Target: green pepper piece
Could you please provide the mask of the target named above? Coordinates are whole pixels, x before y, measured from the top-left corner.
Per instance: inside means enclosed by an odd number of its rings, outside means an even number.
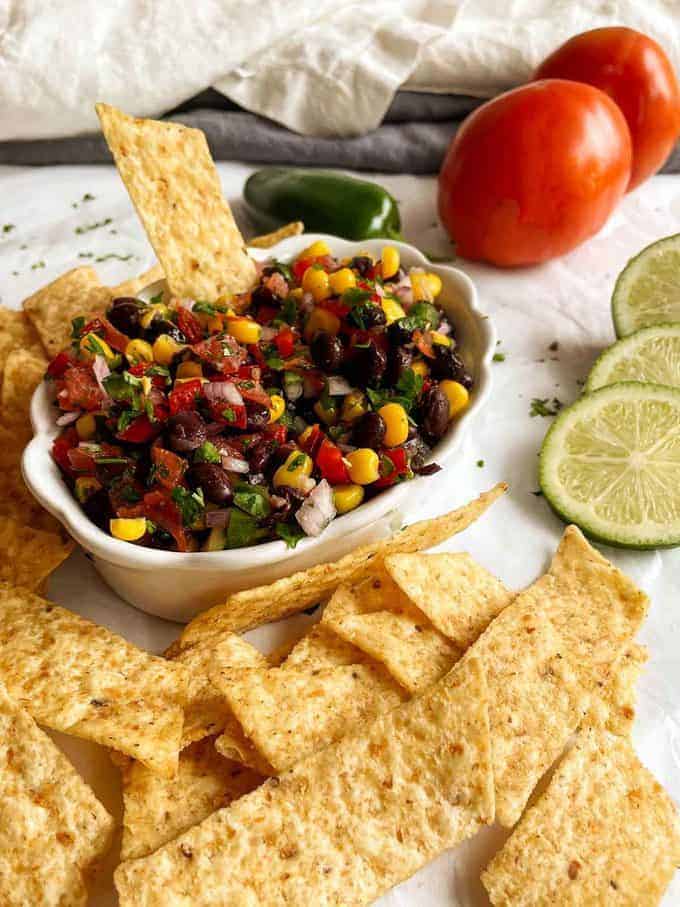
[[[249,177],[244,187],[244,200],[253,219],[263,231],[272,231],[283,224],[302,219],[308,232],[322,232],[353,240],[358,240],[376,237],[401,240],[401,222],[396,200],[383,187],[371,182],[328,171],[292,169],[270,167],[256,172]]]

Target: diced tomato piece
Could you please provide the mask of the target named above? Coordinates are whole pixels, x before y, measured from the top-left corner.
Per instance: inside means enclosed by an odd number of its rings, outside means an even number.
[[[284,444],[287,438],[287,430],[285,426],[277,422],[278,423],[268,424],[263,430],[263,434],[272,440],[278,445]]]
[[[399,478],[408,472],[408,458],[406,452],[403,448],[393,448],[380,451],[380,469],[381,477],[374,483],[376,487],[386,487],[395,484]]]
[[[249,365],[245,365],[238,368],[237,377],[247,380],[251,380],[255,382],[259,382],[261,378],[261,370],[260,366]],[[221,380],[221,378],[215,378],[215,380]]]
[[[58,399],[59,404],[62,409],[82,409],[90,411],[100,408],[104,400],[104,396],[91,369],[87,367],[74,366],[68,369],[63,376],[65,395],[59,394]]]
[[[73,363],[73,362],[69,354],[65,352],[60,352],[49,364],[46,371],[49,376],[53,378],[61,377]]]
[[[350,307],[343,303],[340,298],[329,298],[320,301],[317,305],[321,308],[332,313],[341,320],[345,319],[348,315],[350,311]]]
[[[187,466],[187,461],[167,449],[154,445],[151,450],[151,459],[156,468],[154,473],[154,477],[157,482],[164,487],[170,490],[180,484]]]
[[[236,405],[225,401],[209,403],[210,414],[214,421],[222,423],[229,427],[242,430],[247,427],[247,413],[245,405]]]
[[[76,446],[69,449],[67,453],[68,460],[71,467],[74,472],[94,475],[96,469],[96,465],[93,456],[84,450]]]
[[[301,258],[296,260],[291,267],[291,271],[297,284],[301,284],[303,276],[308,267],[309,267],[313,264],[315,260],[312,256],[308,258]]]
[[[420,352],[428,358],[434,358],[434,350],[429,335],[419,330],[413,331],[413,341]]]
[[[261,404],[271,408],[271,399],[267,393],[258,382],[250,381],[236,380],[234,383],[240,392],[244,400],[255,403]]]
[[[179,509],[166,490],[155,490],[145,494],[142,502],[126,508],[119,508],[118,515],[124,517],[135,517],[144,516],[173,536],[179,551],[189,551],[189,542],[187,535],[182,526],[182,521]]]
[[[155,363],[149,362],[141,362],[127,368],[129,372],[136,377],[143,377],[151,369],[155,367]],[[151,375],[150,378],[152,385],[159,388],[165,388],[166,384],[166,377],[162,375]]]
[[[324,478],[332,485],[348,483],[351,481],[347,467],[344,462],[342,452],[336,445],[327,438],[324,437],[315,456],[315,461]]]
[[[183,306],[180,306],[177,310],[177,324],[179,328],[185,335],[190,344],[197,343],[203,339],[203,329],[199,320],[193,313]]]
[[[173,415],[181,411],[192,410],[196,409],[196,403],[201,394],[202,388],[202,383],[200,379],[196,378],[182,384],[173,389],[168,396],[170,411]]]
[[[257,321],[262,324],[268,324],[276,317],[280,314],[280,310],[270,305],[263,304],[257,307]]]
[[[245,361],[247,352],[234,338],[227,334],[221,333],[212,336],[196,344],[192,345],[191,349],[198,358],[210,364],[223,374],[234,374]]]
[[[127,346],[130,341],[129,337],[114,327],[106,318],[102,317],[101,322],[104,330],[105,338],[110,347],[118,352],[124,352]]]
[[[77,446],[79,442],[79,438],[76,429],[72,427],[62,432],[54,441],[52,447],[52,457],[60,468],[71,477],[74,473],[68,455],[69,450]]]
[[[81,337],[83,337],[89,333],[102,334],[104,333],[104,326],[102,321],[99,317],[95,317],[88,322],[86,322],[80,332]]]
[[[131,443],[146,443],[157,435],[161,429],[159,422],[151,422],[146,414],[143,414],[134,419],[127,428],[116,434],[120,440]]]
[[[290,328],[282,328],[274,338],[274,342],[281,357],[285,359],[293,355],[295,348],[295,336],[293,332]]]

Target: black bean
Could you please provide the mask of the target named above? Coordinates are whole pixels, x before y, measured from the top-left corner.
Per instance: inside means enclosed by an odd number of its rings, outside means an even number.
[[[386,322],[386,317],[384,311],[380,305],[371,302],[367,302],[354,307],[350,315],[350,319],[361,329],[370,329],[383,326]]]
[[[281,297],[275,294],[268,287],[260,285],[253,290],[251,294],[251,307],[257,312],[260,306],[268,306],[279,307],[282,301]]]
[[[391,347],[388,353],[388,362],[386,376],[387,385],[395,385],[405,370],[411,366],[413,358],[412,351],[402,346]]]
[[[357,271],[362,277],[366,277],[372,275],[374,264],[371,258],[367,256],[355,256],[350,262],[349,267]]]
[[[377,449],[381,446],[385,436],[386,428],[384,419],[376,412],[367,412],[356,421],[353,426],[352,439],[354,445],[358,447],[363,447]]]
[[[245,401],[247,423],[246,427],[248,431],[253,431],[262,428],[269,422],[270,416],[270,411],[266,404],[249,401]]]
[[[129,297],[121,297],[114,300],[111,307],[107,313],[108,319],[115,328],[130,337],[137,337],[140,332],[140,326],[139,322],[140,312],[140,306],[136,299]]]
[[[430,438],[437,440],[443,436],[447,429],[449,422],[449,403],[447,397],[438,385],[433,385],[424,396],[422,405],[423,417],[423,429]]]
[[[352,357],[346,364],[346,369],[350,382],[356,387],[377,386],[383,378],[387,365],[387,358],[385,352],[370,341],[367,345],[355,347]]]
[[[387,331],[388,339],[393,346],[398,346],[410,342],[412,338],[412,332],[406,325],[409,323],[404,319],[398,319],[388,326]]]
[[[202,488],[206,500],[212,503],[226,506],[232,502],[233,496],[232,488],[226,471],[220,465],[205,462],[194,464],[188,472],[188,480],[192,486]]]
[[[271,438],[262,437],[253,444],[249,446],[246,452],[246,457],[250,467],[253,472],[263,473],[266,469],[271,459],[275,446],[274,442]]]
[[[326,331],[319,331],[312,340],[310,346],[310,352],[313,360],[318,367],[329,373],[335,372],[339,369],[343,359],[343,347],[340,339]]]
[[[184,411],[171,416],[167,424],[167,429],[169,445],[172,449],[178,452],[186,452],[194,450],[201,446],[205,441],[207,436],[205,423],[199,414],[193,411]]]
[[[185,344],[187,341],[186,335],[180,330],[178,326],[168,319],[158,318],[154,318],[145,332],[145,336],[148,341],[152,342],[160,336],[164,334],[169,336],[178,343]]]
[[[97,491],[88,498],[82,505],[82,509],[91,521],[100,528],[108,532],[109,524],[109,520],[114,514],[110,502],[109,496],[106,490],[102,488]]]
[[[457,381],[462,384],[468,389],[472,386],[472,379],[466,371],[464,362],[454,349],[453,346],[447,346],[440,344],[433,344],[433,350],[435,355],[434,359],[430,361],[430,372],[433,378],[437,380],[451,379]]]

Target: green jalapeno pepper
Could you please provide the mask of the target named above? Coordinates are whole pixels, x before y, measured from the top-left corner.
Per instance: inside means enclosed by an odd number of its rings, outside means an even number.
[[[402,240],[400,232],[401,224],[397,202],[385,189],[374,183],[330,171],[291,169],[271,167],[256,172],[249,177],[244,187],[244,199],[249,212],[259,228],[265,231],[271,231],[284,224],[296,220],[303,221],[307,232],[322,232],[353,240],[381,237],[397,240]]]

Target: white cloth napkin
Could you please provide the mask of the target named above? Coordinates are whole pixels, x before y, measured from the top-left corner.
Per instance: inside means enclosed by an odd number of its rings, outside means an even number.
[[[488,96],[526,79],[542,57],[569,36],[592,27],[610,24],[629,24],[659,40],[680,70],[680,14],[676,0],[480,0],[374,0],[370,3],[347,0],[176,0],[119,0],[115,3],[93,3],[89,0],[0,0],[0,140],[61,137],[98,128],[93,103],[101,99],[140,115],[157,116],[211,85],[244,107],[308,135],[353,135],[376,128],[399,86],[423,90]]]

